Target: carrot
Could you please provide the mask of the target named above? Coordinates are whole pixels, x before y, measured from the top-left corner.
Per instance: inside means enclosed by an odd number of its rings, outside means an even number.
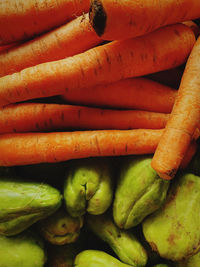
[[[73,159],[93,157],[112,156],[119,156],[147,154],[153,154],[163,133],[163,129],[135,129],[133,130],[107,130],[64,132],[36,133],[22,133],[4,134],[0,135],[0,166],[8,166],[27,165],[41,163],[52,163],[65,161]],[[187,159],[191,159],[191,152],[190,155],[184,157]],[[194,147],[188,149],[188,151],[194,150]]]
[[[198,140],[200,136],[200,120],[195,131],[193,135],[193,139],[196,140]]]
[[[26,132],[67,129],[132,129],[136,128],[159,129],[164,128],[170,114],[152,112],[137,110],[115,110],[103,109],[79,106],[52,104],[28,103],[24,103],[22,104],[18,104],[10,105],[0,110],[0,133],[22,132]]]
[[[196,38],[198,38],[200,34],[200,28],[198,24],[193,21],[189,20],[190,21],[181,22],[192,29],[194,33]]]
[[[134,154],[149,154],[154,152],[160,138],[162,134],[163,130],[137,129],[132,130],[110,130],[88,131],[62,132],[38,133],[26,133],[4,134],[0,135],[0,166],[12,166],[33,164],[40,163],[51,163],[69,160],[72,159],[102,156],[116,156]]]
[[[186,65],[178,92],[169,121],[167,123],[165,132],[162,137],[157,148],[154,156],[152,162],[152,166],[158,173],[162,178],[167,179],[172,179],[175,175],[184,156],[190,144],[196,128],[200,121],[200,75],[199,77],[200,67],[199,59],[200,55],[200,37],[199,37],[187,61]]]
[[[85,14],[73,20],[68,23],[45,34],[28,42],[26,42],[5,52],[0,55],[0,77],[17,72],[25,68],[36,65],[41,63],[46,62],[52,61],[60,59],[80,53],[100,43],[102,39],[98,37],[92,28],[89,23],[88,14]]]
[[[112,82],[125,78],[143,75],[174,67],[185,62],[195,42],[195,36],[190,28],[182,24],[168,26],[147,35],[141,37],[125,40],[112,42],[90,49],[83,53],[65,59],[41,64],[25,69],[20,72],[5,76],[0,78],[0,106],[29,99],[52,96],[53,95],[62,94],[66,91],[80,87],[85,87]]]
[[[170,113],[172,109],[177,92],[171,88],[146,78],[136,77],[138,78],[130,78],[107,84],[84,88],[79,87],[74,90],[68,90],[62,97],[67,103],[76,104],[104,107],[116,108],[129,109],[135,109],[166,113]]]
[[[150,0],[152,1],[136,0],[138,1],[128,0],[124,1],[106,0],[91,0],[90,10],[89,14],[91,24],[99,36],[106,40],[113,40],[124,39],[143,35],[166,25],[182,22],[200,17],[200,0],[169,0],[165,1],[161,0],[156,1]]]
[[[0,45],[8,44],[14,42],[22,40],[26,40],[51,29],[61,25],[81,14],[89,11],[89,0],[47,0],[7,0],[5,1],[0,1]]]

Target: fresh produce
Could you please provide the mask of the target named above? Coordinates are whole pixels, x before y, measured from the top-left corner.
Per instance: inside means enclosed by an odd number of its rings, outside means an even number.
[[[44,243],[42,239],[35,233],[29,230],[24,231],[24,232],[14,236],[10,237],[8,237],[0,235],[0,266],[3,267],[43,267],[47,259],[47,255],[44,247]]]
[[[77,162],[69,168],[65,179],[64,188],[64,199],[66,208],[70,215],[74,217],[78,217],[83,215],[87,212],[96,215],[104,213],[108,209],[111,204],[113,193],[112,176],[112,172],[111,165],[109,160],[95,158],[97,159],[84,159]]]
[[[164,129],[136,129],[132,130],[104,130],[64,132],[30,133],[22,133],[24,134],[17,133],[1,135],[0,138],[0,166],[7,166],[28,165],[40,163],[56,163],[68,160],[74,159],[103,156],[118,156],[136,154],[134,155],[143,154],[150,154],[155,151]],[[194,139],[182,161],[186,162],[184,165],[190,161],[196,150],[196,143]]]
[[[83,225],[83,217],[78,217],[74,218],[69,215],[64,208],[60,208],[60,209],[56,211],[56,212],[44,219],[39,221],[37,224],[40,233],[44,238],[44,239],[53,244],[58,245],[62,245],[75,242],[78,238],[80,233],[80,230]]]
[[[113,267],[126,267],[131,266],[133,265],[128,265],[119,261],[119,260],[112,256],[102,251],[94,250],[84,250],[77,255],[74,262],[74,266],[77,267],[108,267],[106,266]]]
[[[175,261],[179,261],[187,258],[197,253],[200,248],[200,232],[199,228],[200,214],[199,210],[200,196],[199,192],[200,188],[200,177],[190,174],[185,173],[180,175],[171,185],[165,204],[157,211],[143,221],[143,230],[145,238],[151,246],[153,250],[157,251],[161,257]]]
[[[175,267],[199,267],[200,265],[200,252],[199,252],[194,255],[186,259],[179,262],[175,262]]]
[[[24,103],[20,104],[16,104],[10,105],[0,110],[0,133],[25,132],[56,130],[77,129],[126,129],[136,129],[140,128],[145,129],[160,129],[164,128],[169,117],[169,114],[139,110],[120,110],[104,109],[73,105],[52,104],[32,103]]]
[[[196,21],[194,20],[195,21],[191,20],[186,21],[182,22],[182,23],[186,25],[192,29],[195,35],[196,39],[199,37],[200,33],[200,29]]]
[[[196,40],[193,31],[188,27],[182,24],[177,24],[162,28],[141,37],[107,43],[90,49],[82,53],[63,59],[51,62],[40,64],[10,75],[4,76],[0,78],[0,107],[13,103],[30,99],[37,98],[46,97],[63,93],[69,90],[75,90],[75,88],[93,86],[99,84],[113,82],[125,78],[140,76],[167,69],[175,67],[184,63],[189,55]]]
[[[103,130],[63,132],[31,133],[22,133],[24,134],[17,133],[1,135],[0,138],[0,166],[12,166],[42,163],[52,163],[74,159],[91,157],[106,156],[115,156],[135,154],[148,154],[154,152],[163,132],[163,129],[158,129],[154,130],[148,129],[136,129],[132,130]]]
[[[121,228],[127,229],[135,226],[142,222],[145,217],[160,208],[165,201],[169,184],[169,182],[164,180],[160,178],[156,172],[152,169],[151,164],[152,156],[135,156],[129,157],[121,164],[119,178],[117,183],[113,205],[113,217],[116,224]]]
[[[136,1],[128,0],[121,2],[122,1],[106,0],[92,0],[90,6],[90,18],[91,24],[99,36],[107,40],[125,39],[132,37],[140,36],[153,31],[166,25],[173,24],[179,22],[183,22],[187,20],[199,18],[200,16],[200,2],[197,0],[184,0],[176,1],[172,0],[163,2],[162,0],[158,0],[156,3],[153,1],[146,1],[140,0]]]
[[[79,104],[93,106],[105,107],[125,109],[136,109],[157,112],[170,113],[172,109],[173,105],[177,92],[171,88],[160,83],[153,81],[150,79],[139,77],[134,77],[136,78],[123,79],[116,82],[103,84],[90,87],[82,88],[80,87],[75,90],[69,90],[62,95],[65,101],[72,104]]]
[[[200,120],[200,89],[199,85],[200,83],[200,79],[199,75],[194,74],[197,72],[198,73],[200,68],[198,59],[200,52],[200,36],[193,48],[186,65],[176,99],[173,108],[170,118],[165,128],[165,131],[159,143],[152,161],[152,166],[162,178],[166,179],[170,179],[174,177],[178,169],[186,151],[191,142],[192,137],[198,124]]]
[[[120,260],[125,263],[135,267],[145,266],[147,262],[147,254],[144,248],[140,242],[134,235],[134,234],[126,230],[123,230],[117,227],[108,213],[96,216],[94,215],[87,215],[87,224],[90,229],[100,238],[109,244],[109,245],[113,250]]]
[[[200,219],[200,166],[199,162],[200,140],[200,83],[199,76],[200,68],[198,63],[200,39],[200,2],[196,0],[144,1],[84,0],[0,0],[0,267],[129,267],[199,267],[200,239],[199,223]]]
[[[0,45],[4,45],[21,40],[26,40],[38,34],[45,32],[70,20],[83,13],[88,11],[90,2],[89,0],[79,0],[75,2],[74,0],[58,0],[60,1],[51,0],[45,1],[47,0],[16,0],[14,3],[13,0],[6,1],[0,1]]]
[[[60,207],[61,203],[62,196],[58,190],[47,184],[33,181],[29,181],[28,179],[23,179],[23,180],[18,177],[11,177],[0,177],[0,235],[4,235],[8,236],[15,235],[23,231],[39,220],[44,218],[50,215],[56,211]]]
[[[101,39],[96,34],[89,23],[88,14],[84,14],[61,26],[49,32],[27,42],[18,45],[1,54],[0,55],[0,77],[20,71],[25,68],[46,62],[57,60],[77,54],[82,52],[100,43]],[[78,42],[79,38],[83,41]]]

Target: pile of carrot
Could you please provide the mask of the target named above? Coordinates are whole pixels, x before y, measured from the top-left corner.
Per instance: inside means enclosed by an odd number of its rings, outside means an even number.
[[[10,166],[63,161],[70,159],[103,156],[117,156],[135,154],[153,154],[152,166],[163,179],[172,179],[180,167],[186,167],[196,152],[197,146],[196,141],[200,135],[200,59],[200,29],[196,22],[200,17],[200,0],[160,1],[126,1],[117,3],[113,0],[62,0],[58,1],[50,0],[16,0],[14,6],[12,0],[0,1],[0,166]]]

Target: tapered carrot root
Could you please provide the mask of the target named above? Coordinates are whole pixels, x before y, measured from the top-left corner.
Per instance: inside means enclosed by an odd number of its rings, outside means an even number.
[[[147,154],[153,154],[163,133],[163,129],[156,130],[144,129],[135,129],[133,130],[110,130],[88,131],[64,132],[38,133],[26,133],[4,134],[0,135],[0,166],[10,166],[25,165],[41,163],[52,163],[81,158],[108,156],[119,156]],[[192,157],[196,147],[194,142],[188,150],[188,155],[185,155],[182,168],[185,168],[190,161]]]
[[[64,129],[133,129],[137,128],[152,129],[160,129],[164,128],[169,117],[169,114],[135,110],[113,110],[93,108],[81,106],[77,106],[53,104],[24,103],[22,104],[8,106],[0,110],[0,133],[22,132],[43,131],[49,130],[50,131]]]
[[[159,174],[162,178],[167,179],[172,179],[175,175],[186,152],[190,144],[194,134],[196,128],[200,121],[200,78],[199,74],[200,70],[200,65],[199,61],[200,53],[200,37],[196,43],[188,59],[175,102],[170,118],[166,126],[166,129],[159,143],[152,161],[152,166]]]
[[[200,120],[199,122],[196,129],[195,130],[194,135],[193,133],[193,138],[194,140],[198,140],[200,136]]]
[[[9,0],[5,1],[0,1],[0,45],[6,44],[21,40],[24,40],[63,24],[68,21],[83,13],[89,11],[89,0],[28,0]]]
[[[102,156],[114,156],[134,154],[146,154],[153,153],[164,130],[135,129],[137,130],[111,130],[87,131],[47,133],[21,133],[0,135],[0,166],[8,166],[25,165],[46,162],[50,163],[69,160],[71,159],[91,157]]]
[[[185,62],[194,44],[195,40],[194,34],[190,28],[182,24],[168,26],[147,35],[127,40],[116,41],[93,48],[83,53],[62,60],[45,63],[25,69],[20,72],[5,76],[0,78],[0,106],[2,106],[24,100],[61,94],[69,90],[81,87],[82,88],[99,84],[113,82],[124,78],[135,77],[171,68],[179,65]]]
[[[180,0],[178,1],[174,0],[162,1],[164,0],[152,1],[148,1],[140,0],[136,1],[128,0],[124,1],[106,0],[92,0],[90,8],[90,19],[91,23],[98,35],[107,40],[113,40],[124,39],[132,37],[140,36],[166,25],[182,22],[200,17],[200,0]]]
[[[128,109],[135,109],[151,111],[157,112],[170,113],[172,109],[177,92],[177,91],[169,87],[153,81],[149,79],[137,77],[137,78],[124,79],[116,82],[103,85],[98,85],[93,87],[81,88],[77,88],[74,90],[68,90],[62,97],[66,102],[70,103],[94,106],[105,107],[117,108]]]
[[[199,37],[200,33],[200,28],[198,24],[191,20],[183,22],[181,22],[192,29],[195,35],[196,39]]]
[[[0,77],[17,72],[25,68],[36,65],[41,63],[46,62],[57,60],[80,53],[100,43],[101,40],[94,31],[89,23],[88,14],[85,14],[56,29],[49,32],[41,36],[14,48],[9,50],[4,53],[0,54]]]

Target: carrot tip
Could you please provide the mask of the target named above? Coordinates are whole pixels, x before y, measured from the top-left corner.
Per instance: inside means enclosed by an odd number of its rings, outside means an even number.
[[[106,13],[100,0],[93,0],[91,3],[89,13],[90,22],[95,31],[99,36],[103,35],[105,29],[107,16],[106,17]]]
[[[158,171],[157,170],[157,174],[159,175],[159,177],[165,180],[169,180],[173,179],[177,171],[178,170],[173,170],[169,173],[162,173]]]

